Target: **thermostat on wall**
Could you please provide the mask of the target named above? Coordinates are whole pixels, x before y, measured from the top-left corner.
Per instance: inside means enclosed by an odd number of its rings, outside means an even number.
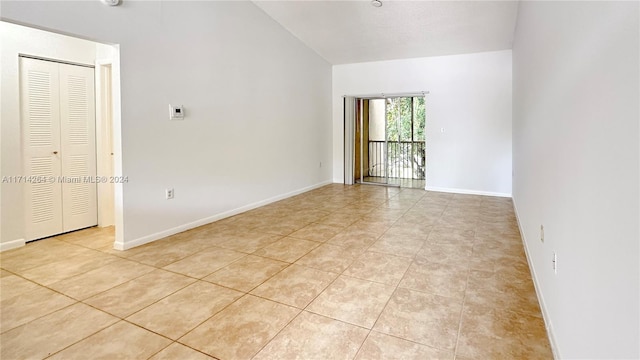
[[[176,105],[178,106],[170,105],[170,120],[183,120],[184,118],[184,109],[182,105]]]

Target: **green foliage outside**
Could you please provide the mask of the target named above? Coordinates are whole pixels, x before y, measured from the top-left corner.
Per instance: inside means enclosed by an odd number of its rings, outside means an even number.
[[[413,126],[413,141],[425,141],[424,131],[426,118],[425,117],[425,104],[424,97],[404,97],[400,98],[392,98],[387,100],[387,113],[386,111],[388,141],[412,141],[412,124]],[[413,105],[413,111],[415,115],[414,122],[411,121],[412,113],[412,103]]]

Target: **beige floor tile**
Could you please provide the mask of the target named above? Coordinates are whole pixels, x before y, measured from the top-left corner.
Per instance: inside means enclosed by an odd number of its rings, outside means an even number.
[[[466,267],[433,263],[425,260],[415,259],[409,268],[398,286],[404,288],[421,291],[452,298],[463,299],[464,297],[469,272]]]
[[[313,241],[320,242],[325,242],[334,236],[343,229],[343,227],[320,224],[312,223],[301,229],[289,235],[290,237]]]
[[[365,252],[359,257],[345,270],[344,274],[353,277],[396,286],[404,275],[411,263],[411,259],[397,256],[372,252]]]
[[[15,273],[21,273],[26,270],[36,267],[56,262],[61,260],[61,258],[67,258],[94,253],[95,251],[71,244],[51,238],[29,243],[22,247],[0,253],[0,261],[2,268]]]
[[[329,240],[328,239],[327,243],[344,247],[367,247],[377,240],[380,235],[355,228],[351,227],[348,227]]]
[[[219,245],[221,247],[245,253],[252,253],[273,243],[282,238],[282,236],[257,232],[248,233],[234,236],[229,240]]]
[[[320,360],[331,359],[352,359],[367,335],[368,331],[362,328],[344,323],[304,311],[285,328],[256,356],[253,360],[280,359],[300,359],[311,360],[316,359]]]
[[[366,328],[371,329],[395,289],[395,287],[369,281],[352,278],[345,276],[340,276],[307,307],[305,310],[318,314]]]
[[[276,275],[252,291],[252,294],[299,308],[304,308],[336,278],[337,274],[322,271],[293,264]]]
[[[374,220],[359,220],[349,226],[349,228],[354,229],[361,230],[375,235],[380,236],[386,232],[392,225],[394,221]]]
[[[522,312],[537,317],[542,317],[541,312],[535,291],[531,290],[526,292],[513,288],[510,290],[504,290],[500,292],[489,289],[480,289],[469,284],[466,291],[466,297],[465,301],[472,304],[481,305],[488,305],[494,308],[500,308],[506,310]]]
[[[29,359],[44,358],[69,346],[118,321],[118,319],[110,315],[92,308],[82,303],[77,303],[73,305],[40,318],[29,323],[13,329],[0,335],[0,342],[2,346],[2,359]]]
[[[405,289],[397,289],[382,313],[374,328],[377,331],[444,350],[454,350],[458,329],[462,305],[462,301]]]
[[[46,264],[23,271],[19,274],[24,277],[43,285],[49,285],[55,282],[81,274],[108,264],[119,259],[118,257],[102,253],[91,249],[90,252],[75,254],[70,256],[66,255],[60,257],[58,261]]]
[[[508,255],[490,257],[495,261],[495,272],[504,276],[508,276],[515,277],[524,281],[533,286],[531,272],[524,254],[520,255],[521,256]]]
[[[325,217],[330,214],[329,212],[320,210],[311,207],[303,210],[296,211],[289,215],[287,217],[295,221],[301,221],[306,222],[308,226],[309,224]]]
[[[150,272],[155,268],[127,260],[119,259],[104,266],[70,278],[53,283],[49,287],[66,295],[79,300],[83,300],[87,298],[109,289]]]
[[[405,257],[413,258],[424,245],[426,241],[422,239],[400,236],[388,236],[384,235],[369,247],[368,251],[376,252]]]
[[[500,358],[523,359],[553,359],[543,320],[539,317],[508,311],[496,309],[483,305],[465,304],[463,312],[457,350],[457,355],[472,358]]]
[[[159,334],[173,339],[177,339],[234,301],[241,297],[243,293],[205,282],[198,281],[144,309],[128,317],[127,320]]]
[[[420,250],[416,256],[417,259],[423,259],[431,262],[452,265],[465,266],[467,267],[473,255],[473,246],[470,244],[444,244],[427,242],[424,247]]]
[[[112,248],[115,240],[115,228],[111,225],[110,227],[100,228],[94,228],[72,232],[58,236],[55,239],[97,250],[106,250]]]
[[[520,236],[519,227],[513,222],[499,222],[493,223],[483,222],[479,222],[476,227],[476,233],[481,237],[493,237],[497,236],[506,237],[516,237]]]
[[[263,226],[256,227],[254,230],[257,231],[275,235],[286,236],[304,227],[310,223],[310,221],[302,220],[296,220],[289,218],[281,219]]]
[[[317,221],[319,223],[327,225],[343,227],[346,227],[352,224],[361,218],[363,216],[355,214],[354,215],[338,214],[334,213],[327,216]]]
[[[468,259],[467,264],[471,272],[472,270],[482,271],[495,272],[496,268],[496,263],[494,259],[482,257],[477,257],[473,256]]]
[[[0,277],[0,301],[6,300],[11,298],[36,289],[41,287],[39,285],[31,281],[25,279],[16,275],[11,274],[7,272],[8,275]]]
[[[389,209],[376,209],[371,212],[363,216],[360,220],[365,221],[385,221],[390,226],[394,224],[407,210]]]
[[[350,216],[354,216],[356,215],[363,216],[373,211],[374,207],[364,204],[351,204],[344,207],[339,210],[333,212],[333,214],[339,215]]]
[[[490,258],[494,259],[503,257],[504,256],[512,256],[520,258],[525,258],[524,249],[520,238],[514,239],[508,237],[502,238],[487,239],[483,240],[476,237],[473,248],[473,252],[474,256]]]
[[[55,239],[72,243],[79,241],[88,237],[107,236],[111,236],[114,234],[115,226],[105,227],[99,227],[95,226],[93,227],[87,228],[62,234],[56,235]]]
[[[455,357],[453,352],[438,349],[406,340],[372,331],[366,340],[356,356],[355,360],[381,360],[385,359],[392,360],[451,360]]]
[[[229,241],[230,237],[247,231],[241,231],[237,229],[228,229],[223,231],[215,230],[210,231],[208,230],[201,230],[193,234],[187,238],[183,240],[186,246],[191,246],[198,249],[200,251],[208,248],[214,246],[218,246],[223,243]]]
[[[84,302],[109,313],[122,318],[126,317],[139,310],[179,290],[196,281],[195,279],[190,278],[162,270],[156,270],[147,274],[89,298]]]
[[[129,331],[114,331],[107,336],[113,345],[108,348],[98,341],[96,358],[205,358],[204,350],[223,359],[249,358],[262,349],[259,357],[294,358],[352,358],[352,330],[371,323],[388,288],[398,285],[358,353],[358,359],[396,358],[451,359],[456,338],[458,347],[457,359],[528,358],[550,358],[550,350],[511,200],[385,187],[333,184],[125,251],[112,250],[114,229],[95,227],[27,244],[22,248],[0,252],[0,311],[2,355],[24,353],[38,359],[44,351],[63,351],[58,357],[86,356],[94,345],[81,338],[95,334],[116,320],[112,316],[127,317],[149,328],[150,333],[127,320],[124,326],[144,336],[127,340]],[[182,338],[196,342],[200,347],[196,350],[166,338],[160,332],[175,339],[187,332]],[[463,293],[465,306],[462,333],[458,335]],[[64,293],[53,292],[27,279],[24,275]],[[233,301],[240,294],[232,290],[256,293]],[[208,284],[172,271],[202,277]],[[68,294],[96,308],[78,303],[62,294]],[[139,349],[149,335],[151,348]],[[173,271],[153,270],[149,267],[170,267]],[[305,312],[286,327],[303,307]],[[309,309],[328,315],[313,314]]]
[[[406,215],[405,215],[395,224],[386,231],[385,235],[399,236],[404,237],[409,237],[424,240],[426,240],[431,230],[432,226],[431,227],[432,220],[427,220],[424,218],[406,220]]]
[[[211,360],[215,358],[209,356],[190,348],[178,343],[173,343],[155,355],[148,360]]]
[[[290,237],[285,237],[261,249],[259,249],[253,254],[260,256],[282,261],[292,263],[312,250],[317,247],[319,243],[312,241],[297,239]]]
[[[330,272],[341,273],[364,251],[350,249],[325,243],[315,249],[297,261],[296,264],[321,270]]]
[[[146,251],[147,246],[158,243],[164,240],[157,240],[157,241],[147,244],[136,247],[126,250],[120,250],[112,248],[108,248],[98,249],[103,253],[116,256],[122,258],[129,259],[134,256],[139,254],[142,252]],[[146,249],[143,251],[139,250],[142,248]]]
[[[535,316],[540,317],[541,313],[535,289],[530,278],[511,275],[505,275],[498,272],[492,272],[472,270],[469,277],[469,283],[467,287],[465,302],[476,305],[484,305],[499,309],[514,311],[520,312]]]
[[[458,244],[463,244],[472,245],[474,240],[475,232],[471,229],[462,229],[458,226],[452,227],[434,227],[429,236],[427,240],[431,243]]]
[[[165,338],[126,322],[121,321],[81,341],[51,357],[52,360],[57,359],[61,360],[76,359],[83,360],[90,356],[91,359],[146,359],[159,351],[169,345],[171,341]]]
[[[141,247],[125,251],[125,253],[130,252],[135,253],[135,255],[127,256],[129,259],[156,267],[162,267],[183,259],[203,249],[192,246],[194,244],[184,241],[172,241],[168,239],[164,239],[153,243],[145,245]]]
[[[289,265],[288,263],[251,255],[248,255],[202,279],[210,282],[245,292],[250,291]]]
[[[455,221],[467,222],[473,224],[477,226],[478,221],[479,217],[480,206],[476,205],[472,206],[456,205],[450,203],[446,210],[442,213],[441,219],[449,219]]]
[[[215,247],[211,247],[189,256],[183,259],[162,268],[164,269],[196,278],[202,278],[220,269],[245,256],[246,254],[237,251]]]
[[[43,316],[75,303],[75,300],[40,286],[32,290],[24,292],[1,301],[0,306],[1,311],[0,316],[0,328],[2,332],[9,330]]]
[[[181,343],[220,359],[250,359],[299,313],[298,309],[249,295],[248,294],[214,316],[180,339]]]

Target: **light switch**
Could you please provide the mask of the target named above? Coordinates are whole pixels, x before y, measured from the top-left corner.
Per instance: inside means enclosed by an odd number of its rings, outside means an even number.
[[[178,105],[174,106],[175,105],[169,105],[170,107],[170,120],[183,120],[184,118],[184,109],[182,105]]]

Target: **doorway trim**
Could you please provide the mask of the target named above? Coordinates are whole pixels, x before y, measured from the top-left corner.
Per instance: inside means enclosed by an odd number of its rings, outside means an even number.
[[[96,143],[97,165],[97,176],[109,178],[114,176],[113,141],[113,96],[112,59],[98,60],[95,62],[96,112]],[[99,182],[97,190],[98,218],[98,227],[105,227],[115,225],[115,213],[114,190],[113,183],[109,182]]]

